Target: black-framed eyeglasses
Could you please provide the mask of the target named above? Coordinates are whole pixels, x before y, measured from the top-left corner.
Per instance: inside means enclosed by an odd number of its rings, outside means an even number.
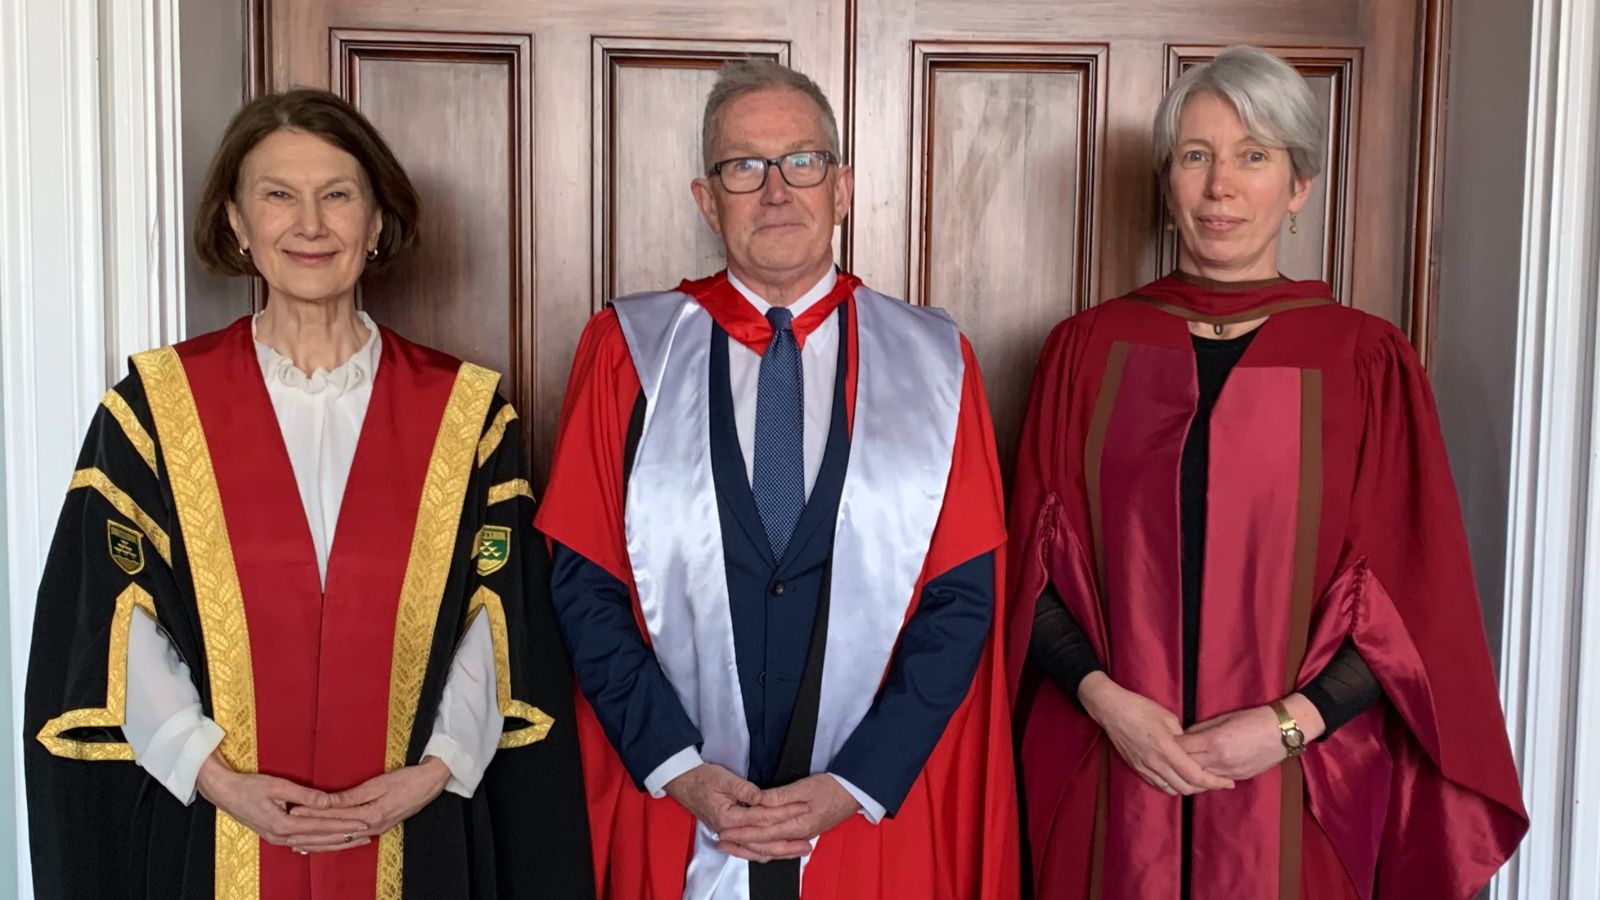
[[[737,194],[757,192],[764,187],[770,168],[776,166],[787,185],[793,188],[808,188],[818,185],[825,179],[830,167],[839,161],[834,153],[824,150],[809,150],[790,153],[776,158],[742,157],[723,160],[712,165],[711,174],[717,176],[727,192]]]

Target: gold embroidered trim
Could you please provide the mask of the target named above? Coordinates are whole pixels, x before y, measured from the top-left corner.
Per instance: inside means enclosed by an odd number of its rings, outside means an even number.
[[[180,357],[171,347],[136,354],[133,362],[143,380],[166,460],[181,531],[184,536],[201,624],[212,699],[212,717],[225,733],[219,751],[234,771],[257,772],[257,743],[252,660],[244,605],[209,447]],[[252,830],[220,810],[216,812],[215,889],[218,900],[256,900],[260,892],[260,840]]]
[[[494,485],[489,489],[487,505],[491,506],[518,497],[525,497],[531,500],[535,499],[530,483],[525,479],[516,479]]]
[[[496,450],[503,439],[506,428],[511,421],[516,420],[518,416],[514,408],[509,403],[500,409],[478,443],[477,452],[477,464],[481,467]]]
[[[386,772],[404,767],[440,605],[454,551],[468,481],[473,470],[474,452],[486,459],[478,436],[500,376],[496,373],[464,362],[459,370],[441,420],[421,494],[414,534],[395,622],[385,763]],[[377,898],[399,900],[403,885],[403,824],[380,836]],[[502,411],[495,422],[509,421]]]
[[[128,641],[133,612],[136,607],[144,610],[154,619],[156,615],[152,597],[139,584],[131,584],[116,597],[108,643],[105,706],[97,708],[81,708],[68,711],[46,723],[36,738],[55,756],[84,761],[132,761],[135,753],[127,742],[78,741],[61,735],[78,728],[100,727],[123,727],[125,716]]]
[[[509,637],[502,600],[497,593],[481,585],[469,601],[468,620],[469,628],[480,609],[488,614],[493,646],[496,677],[497,704],[500,712],[506,719],[520,719],[531,724],[518,730],[503,732],[497,747],[504,749],[526,746],[546,739],[555,719],[538,708],[512,697],[510,681]]]
[[[379,837],[379,848],[378,871],[375,894],[376,900],[403,900],[404,822],[397,824]]]
[[[136,524],[145,535],[165,562],[171,564],[170,538],[165,531],[154,519],[144,512],[130,496],[120,488],[99,468],[76,470],[69,484],[68,492],[81,488],[89,488],[101,494],[118,512]]]
[[[120,426],[129,442],[144,460],[154,474],[157,470],[157,464],[154,441],[137,418],[134,412],[124,398],[115,389],[107,391],[101,402]]]

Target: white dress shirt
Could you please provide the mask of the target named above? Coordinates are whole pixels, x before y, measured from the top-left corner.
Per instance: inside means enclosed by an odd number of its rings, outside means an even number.
[[[308,376],[289,359],[258,340],[254,347],[288,452],[313,543],[320,577],[325,581],[328,558],[346,486],[381,356],[380,332],[364,312],[357,314],[370,333],[367,342],[349,359],[331,371],[318,369]],[[139,609],[130,624],[124,734],[140,766],[185,804],[192,802],[199,768],[225,736],[220,726],[202,714],[199,695],[175,647],[150,616]],[[503,724],[497,701],[492,639],[486,618],[480,615],[470,626],[453,659],[432,734],[423,754],[443,760],[452,773],[445,789],[464,797],[471,797],[497,747]]]
[[[806,336],[800,351],[804,415],[803,456],[807,499],[816,481],[831,425],[840,341],[838,315],[830,315]],[[755,428],[761,355],[737,340],[729,340],[729,375],[736,429],[748,479],[753,479]],[[645,778],[644,786],[655,798],[663,796],[666,783],[704,763],[697,749],[690,745],[667,759]],[[831,292],[837,281],[837,270],[831,267],[821,280],[787,307],[795,320]],[[875,824],[883,817],[885,808],[844,778],[833,776],[860,804],[864,815]],[[728,281],[764,318],[771,305],[729,271]]]

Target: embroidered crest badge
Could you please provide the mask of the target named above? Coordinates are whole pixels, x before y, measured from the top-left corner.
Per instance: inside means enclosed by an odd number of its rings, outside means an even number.
[[[498,571],[509,561],[511,531],[509,527],[486,525],[479,530],[476,540],[477,571],[480,575],[485,576]]]
[[[113,521],[107,520],[107,534],[109,555],[114,563],[128,575],[135,575],[143,570],[145,563],[142,543],[143,539],[142,533]]]

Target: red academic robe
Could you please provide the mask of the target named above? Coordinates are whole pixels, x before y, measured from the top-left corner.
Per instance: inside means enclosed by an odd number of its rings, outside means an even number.
[[[849,900],[896,896],[926,898],[1011,898],[1019,893],[1019,847],[1003,639],[1004,608],[997,608],[995,623],[968,696],[958,708],[898,814],[876,825],[854,815],[828,833],[808,862],[803,881],[803,900]],[[550,539],[564,544],[630,586],[641,633],[645,633],[624,538],[623,458],[629,419],[641,388],[616,313],[606,310],[592,320],[580,341],[567,391],[548,492],[535,524]],[[635,788],[593,712],[580,695],[578,706],[599,895],[620,900],[680,900],[692,843],[692,816],[670,798],[655,799]],[[1001,486],[990,417],[975,356],[963,338],[965,378],[947,493],[917,588],[967,560],[990,551],[1003,554],[1005,539]],[[731,337],[761,351],[771,338],[770,325],[720,275],[679,286],[698,300]],[[841,273],[838,289],[795,321],[801,335],[851,298],[855,277]],[[853,419],[857,345],[851,308],[846,398]],[[1003,561],[997,560],[996,604],[1003,598]]]
[[[1212,417],[1198,681],[1198,719],[1266,703],[1304,686],[1349,637],[1373,672],[1387,698],[1300,756],[1224,792],[1196,796],[1191,849],[1192,897],[1469,898],[1509,856],[1528,826],[1499,709],[1462,523],[1427,378],[1404,335],[1377,318],[1336,304],[1321,281],[1208,286],[1173,275],[1068,319],[1051,332],[1036,373],[1018,461],[1012,514],[1010,668],[1022,733],[1021,762],[1034,877],[1040,898],[1177,898],[1181,865],[1180,802],[1148,786],[1123,762],[1092,720],[1025,663],[1036,600],[1048,579],[1087,634],[1113,680],[1178,712],[1182,703],[1178,466],[1198,394],[1188,321],[1237,322],[1271,315],[1226,382]]]

